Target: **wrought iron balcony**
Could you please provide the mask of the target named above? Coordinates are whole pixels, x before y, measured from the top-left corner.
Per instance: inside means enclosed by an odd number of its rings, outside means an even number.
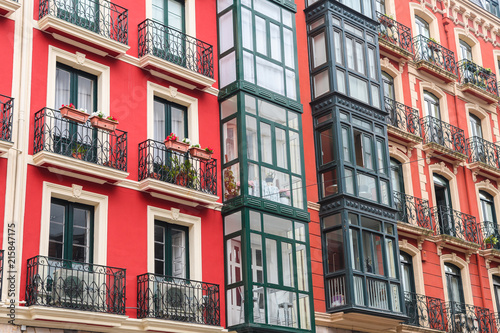
[[[463,88],[473,88],[470,92],[477,96],[477,92],[483,92],[488,94],[492,97],[495,102],[499,97],[496,76],[493,72],[482,67],[469,60],[465,59],[458,62],[458,68],[460,76],[459,81]]]
[[[431,214],[436,235],[447,235],[455,237],[465,241],[480,244],[481,240],[480,231],[476,223],[476,217],[457,211],[445,206],[437,206],[431,208]]]
[[[499,232],[497,223],[492,221],[483,221],[481,224],[482,235],[483,239],[483,249],[488,249],[492,248],[495,249],[500,250],[500,234]],[[496,238],[496,243],[495,241]]]
[[[431,214],[428,201],[405,194],[400,192],[394,191],[394,198],[395,206],[398,211],[397,216],[397,220],[406,223],[428,229],[433,230]]]
[[[387,123],[402,131],[421,137],[421,129],[419,117],[419,111],[409,106],[407,106],[392,99],[385,97],[385,109],[389,114],[387,118]]]
[[[123,269],[87,263],[78,262],[41,256],[37,256],[27,260],[26,301],[27,306],[37,305],[69,309],[116,314],[125,314],[126,271]]]
[[[104,0],[71,1],[65,0],[39,0],[39,21],[47,16],[51,16],[60,19],[97,34],[123,44],[128,44],[128,10],[111,2]]]
[[[500,313],[496,312],[498,313],[491,313],[491,321],[493,330],[491,331],[494,333],[500,333]]]
[[[139,41],[139,58],[147,55],[151,55],[162,59],[188,69],[192,71],[213,79],[214,75],[213,56],[213,46],[188,35],[177,30],[161,24],[150,19],[147,19],[138,25]]]
[[[440,78],[448,82],[456,79],[458,75],[456,62],[454,52],[451,51],[432,40],[422,35],[419,35],[414,38],[413,44],[415,53],[414,60],[417,64],[417,68],[425,70],[431,74],[440,76]]]
[[[198,324],[202,324],[220,326],[220,304],[219,285],[196,281],[147,273],[142,275],[138,276],[138,305],[137,318],[154,318],[179,321]]]
[[[0,95],[0,140],[8,141],[12,141],[12,126],[13,110],[14,98],[3,95]]]
[[[467,144],[469,155],[469,163],[479,162],[487,165],[493,168],[500,169],[500,160],[499,162],[500,154],[500,146],[485,140],[480,137],[475,136],[467,139]]]
[[[127,171],[127,133],[119,130],[109,132],[104,130],[94,128],[90,124],[90,120],[82,124],[63,118],[58,110],[51,109],[46,107],[35,113],[34,154],[44,151],[61,155],[122,171]]]
[[[404,323],[408,325],[442,331],[446,331],[446,319],[444,307],[443,308],[444,303],[441,299],[430,297],[410,292],[405,292],[405,301],[406,313],[409,319]]]
[[[164,143],[149,139],[139,144],[139,181],[149,178],[154,179],[210,194],[217,195],[217,162],[215,159],[205,160],[185,154],[167,150]]]
[[[0,250],[0,296],[2,293],[3,285],[2,283],[3,279],[4,265],[4,250]]]
[[[447,332],[454,333],[490,333],[494,332],[494,323],[489,309],[467,304],[449,301],[449,302],[444,303],[444,308],[447,324]]]
[[[392,49],[397,53],[405,53],[401,55],[408,56],[413,55],[413,46],[411,30],[410,28],[400,23],[381,13],[377,12],[377,18],[380,24],[378,28],[379,34],[379,42],[384,41],[396,47],[397,48]]]
[[[457,127],[442,121],[440,119],[430,116],[426,116],[420,120],[422,128],[422,133],[425,144],[434,143],[448,150],[467,156],[467,148],[465,136],[463,130]]]

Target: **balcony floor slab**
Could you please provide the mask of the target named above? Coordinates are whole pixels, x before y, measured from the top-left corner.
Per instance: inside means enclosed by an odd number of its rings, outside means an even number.
[[[1,156],[7,153],[12,146],[13,146],[13,142],[0,140],[0,156]]]
[[[438,66],[433,64],[434,63],[424,60],[420,60],[415,63],[416,68],[436,77],[442,80],[446,83],[447,83],[458,80],[458,76],[452,73],[445,70]]]
[[[500,101],[500,97],[481,88],[471,83],[466,83],[461,85],[460,84],[459,88],[462,92],[470,94],[482,100],[488,104],[492,104],[496,103]]]
[[[379,37],[379,43],[380,51],[383,52],[387,53],[392,56],[395,57],[405,60],[409,60],[413,58],[413,53],[402,48],[388,41],[384,38],[383,37]]]
[[[0,15],[6,16],[9,15],[14,12],[21,7],[21,4],[12,0],[0,0]]]

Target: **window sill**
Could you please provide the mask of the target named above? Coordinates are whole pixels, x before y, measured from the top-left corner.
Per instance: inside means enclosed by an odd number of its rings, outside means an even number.
[[[4,141],[0,139],[0,156],[4,155],[4,154],[8,153],[9,149],[13,146],[13,142],[8,141]]]
[[[41,151],[33,156],[33,161],[36,166],[47,166],[49,171],[51,172],[102,184],[109,182],[113,183],[127,178],[130,173],[84,161],[74,158],[44,151]]]
[[[11,14],[21,7],[21,4],[12,0],[0,0],[0,15],[7,16]]]
[[[461,85],[460,84],[459,88],[462,92],[467,93],[482,100],[483,101],[488,104],[492,104],[496,103],[500,101],[500,97],[494,94],[489,92],[482,88],[474,84],[470,83],[466,83]]]
[[[76,25],[50,15],[47,15],[38,21],[38,25],[41,30],[52,33],[54,38],[97,54],[103,56],[109,55],[116,56],[125,54],[130,47],[129,46],[105,37]]]
[[[197,73],[191,70],[168,61],[152,55],[147,54],[140,58],[139,64],[141,68],[147,69],[151,69],[151,74],[162,78],[166,75],[178,80],[180,80],[192,85],[192,89],[196,88],[203,89],[210,88],[216,81],[213,79],[204,75]]]

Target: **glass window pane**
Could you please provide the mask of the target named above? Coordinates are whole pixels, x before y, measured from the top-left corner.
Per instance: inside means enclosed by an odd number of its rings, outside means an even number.
[[[347,59],[347,67],[350,69],[355,70],[355,63],[354,58],[355,54],[354,49],[354,40],[351,38],[346,38],[346,52],[345,52]]]
[[[252,281],[256,283],[264,283],[263,259],[262,240],[261,236],[253,233],[251,235],[251,250],[252,254],[251,258],[252,272]]]
[[[267,283],[278,284],[278,264],[277,245],[277,241],[270,239],[266,239],[266,254],[267,276]]]
[[[291,99],[296,99],[296,79],[295,72],[290,70],[286,69],[285,73],[286,75],[286,85],[287,97]]]
[[[344,64],[343,57],[342,37],[340,31],[336,30],[334,32],[334,39],[335,55],[335,59],[336,63],[340,64]],[[350,59],[353,55],[347,55],[349,59],[347,60],[349,61],[353,61]],[[352,45],[350,40],[348,40],[348,48],[349,50],[349,45],[353,46]],[[326,61],[326,50],[325,51],[325,63]],[[319,62],[318,65],[320,64]],[[326,44],[325,47],[326,48]]]
[[[238,156],[238,149],[237,126],[237,120],[238,119],[234,118],[228,121],[223,124],[223,139],[224,144],[223,146],[224,150],[223,163],[227,163],[237,158]]]
[[[367,82],[356,77],[352,75],[349,75],[349,84],[350,94],[352,97],[364,102],[367,103],[369,102],[368,86]]]
[[[72,102],[70,99],[70,80],[71,74],[67,71],[57,67],[56,72],[56,82],[55,103],[54,108],[59,109],[63,104],[67,105]]]
[[[354,229],[349,229],[350,233],[351,243],[351,266],[353,269],[361,271],[361,261],[359,245],[359,231]]]
[[[346,94],[346,89],[345,76],[345,72],[340,70],[337,67],[337,88],[340,93]]]
[[[359,196],[363,198],[375,201],[379,201],[377,199],[377,193],[376,184],[377,182],[375,178],[367,175],[362,174],[358,174],[358,176]]]
[[[379,87],[375,85],[371,85],[371,92],[372,96],[373,106],[377,108],[380,108],[381,104],[380,105],[380,100]]]
[[[221,112],[221,119],[223,119],[237,112],[237,96],[234,96],[224,101],[220,104]]]
[[[253,230],[259,231],[260,232],[262,228],[261,225],[261,214],[259,213],[254,211],[250,211],[250,228]]]
[[[186,231],[174,228],[171,228],[171,237],[172,255],[171,259],[172,265],[172,276],[185,279],[186,277]]]
[[[185,110],[180,108],[173,105],[172,104],[170,108],[171,122],[171,129],[173,133],[177,134],[179,138],[185,138],[187,137],[187,133],[185,133],[186,124],[185,123]]]
[[[233,165],[224,169],[223,174],[224,200],[229,200],[234,198],[240,194],[240,189],[239,166],[239,162]]]
[[[370,74],[370,78],[374,79],[372,80],[377,80],[378,78],[378,73],[376,65],[377,61],[376,60],[376,53],[375,49],[371,48],[369,48],[368,51],[368,57]]]
[[[385,181],[381,181],[381,202],[386,205],[389,205],[389,183]]]
[[[287,144],[286,131],[282,129],[276,128],[275,131],[276,152],[277,160],[277,166],[283,168],[288,168],[287,146]]]
[[[221,12],[232,4],[233,4],[233,0],[217,0],[217,4],[218,12],[219,13]]]
[[[250,116],[246,116],[246,129],[247,151],[247,158],[251,160],[258,161],[258,147],[257,126],[257,122],[256,118]]]
[[[326,233],[327,262],[328,273],[332,273],[341,270],[345,269],[344,254],[344,250],[343,235],[342,229],[337,230]]]
[[[260,187],[261,181],[260,183],[259,166],[256,164],[252,163],[248,163],[248,194],[251,195],[256,196],[260,196]]]
[[[364,75],[366,75],[365,63],[364,48],[364,44],[359,42],[355,42],[356,54],[356,63],[357,71]]]
[[[253,30],[252,15],[251,11],[243,7],[241,8],[242,22],[242,33],[243,47],[253,51]]]
[[[299,176],[302,172],[301,167],[301,161],[302,161],[300,153],[300,142],[299,133],[291,131],[289,132],[290,140],[289,144],[290,148],[291,173],[299,174]]]
[[[228,285],[241,281],[242,281],[242,271],[241,240],[240,236],[227,240],[227,258],[228,262],[227,267],[228,267],[227,274]]]
[[[350,194],[354,194],[354,180],[353,171],[350,169],[345,168],[345,174],[346,190],[345,188],[346,193]]]
[[[265,163],[272,164],[273,164],[272,152],[273,140],[272,142],[271,131],[271,127],[269,124],[261,122],[260,125],[260,133],[261,161]]]
[[[219,36],[220,54],[225,52],[234,46],[233,27],[233,18],[232,13],[233,15],[232,9],[219,18],[219,30],[220,35]]]
[[[396,266],[395,253],[394,240],[390,239],[386,239],[387,264],[389,269],[388,273],[389,277],[396,278]]]
[[[227,290],[226,302],[227,304],[227,316],[228,326],[231,326],[243,323],[245,318],[241,314],[245,312],[243,298],[243,294],[244,296],[243,286],[232,288]]]
[[[330,71],[326,70],[314,75],[313,79],[314,89],[314,97],[316,98],[330,91],[329,74],[329,72]]]
[[[294,273],[295,267],[294,263],[293,254],[294,253],[292,244],[283,242],[281,244],[281,254],[283,281],[283,285],[289,287],[294,287],[295,283],[294,282]]]
[[[290,111],[288,111],[288,126],[292,129],[299,130],[299,121],[298,114],[294,112]]]
[[[281,21],[281,12],[280,7],[266,0],[254,0],[254,9],[258,12],[262,14],[271,18],[276,21]]]
[[[232,214],[225,217],[224,219],[225,231],[225,235],[227,235],[241,230],[241,212],[237,212]]]
[[[258,52],[264,55],[267,55],[267,34],[266,21],[260,17],[256,16],[255,17],[255,28],[256,38],[257,52]]]
[[[258,56],[256,60],[257,72],[257,85],[270,90],[279,94],[283,95],[285,94],[284,87],[284,75],[283,68],[264,59]]]
[[[340,213],[336,213],[338,214],[331,215],[323,218],[323,226],[325,229],[328,228],[337,226],[341,225],[342,221],[341,215]]]
[[[284,46],[285,64],[286,66],[291,68],[295,68],[295,51],[293,34],[292,30],[287,29],[283,29]],[[283,11],[284,14],[287,11]]]
[[[251,114],[256,115],[256,99],[253,97],[249,95],[245,95],[245,110],[246,112]]]
[[[281,62],[282,61],[281,54],[281,49],[282,45],[281,38],[280,27],[275,24],[271,23],[270,24],[269,26],[270,30],[270,36],[271,54],[271,58],[272,58],[277,61]]]
[[[285,109],[270,103],[266,102],[262,100],[259,100],[259,115],[262,117],[284,126],[286,126],[286,111]]]
[[[264,214],[264,232],[270,234],[277,236],[293,239],[293,232],[292,221],[274,216],[272,215]]]
[[[305,225],[304,223],[296,222],[295,223],[295,239],[296,241],[305,242],[306,240],[306,230]]]
[[[344,127],[342,127],[342,138],[343,150],[343,154],[344,162],[352,162],[351,159],[351,145],[350,140],[349,129]],[[333,134],[332,137],[333,139]]]
[[[243,51],[243,58],[244,80],[253,83],[255,83],[255,77],[254,60],[254,56],[251,52]]]
[[[312,38],[312,43],[313,63],[313,67],[316,67],[325,63],[326,63],[327,59],[326,43],[325,34],[324,32],[323,32],[313,37]]]
[[[382,232],[382,224],[380,221],[370,218],[363,216],[361,218],[361,226],[365,228],[366,228],[380,232]]]
[[[309,291],[308,280],[308,270],[307,265],[308,261],[307,256],[307,247],[303,244],[296,244],[296,251],[297,273],[297,288],[301,291]]]
[[[338,192],[338,186],[336,169],[334,169],[329,171],[323,172],[319,175],[321,175],[321,180],[322,196],[325,197],[339,193]]]
[[[321,158],[322,164],[326,164],[333,161],[334,160],[334,156],[333,137],[333,130],[330,128],[329,128],[321,132],[320,131],[321,153]]]
[[[293,202],[293,206],[297,208],[304,208],[304,204],[305,204],[304,200],[303,193],[302,179],[298,177],[292,176],[292,182]]]
[[[219,80],[221,88],[226,86],[235,81],[236,81],[236,62],[235,53],[234,51],[219,60],[220,64],[220,75]]]

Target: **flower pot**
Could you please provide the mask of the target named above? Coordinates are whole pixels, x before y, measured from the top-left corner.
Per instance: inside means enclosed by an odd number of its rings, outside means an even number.
[[[100,118],[100,117],[95,116],[90,118],[91,125],[94,127],[111,132],[115,131],[117,124],[118,126],[118,121],[115,121],[104,118]]]
[[[178,141],[171,141],[173,140],[167,141],[165,140],[164,142],[167,149],[181,153],[186,153],[188,150],[190,145],[189,144]]]
[[[73,158],[82,159],[83,159],[82,153],[77,152],[73,152],[72,155]]]
[[[486,243],[486,248],[488,249],[492,249],[493,247],[494,246],[490,243]]]
[[[62,117],[79,123],[85,123],[88,119],[90,115],[88,113],[66,106],[64,106],[59,109]]]
[[[204,149],[192,147],[192,148],[189,149],[189,152],[191,156],[196,157],[200,159],[206,160],[210,160],[212,154],[205,151]]]

